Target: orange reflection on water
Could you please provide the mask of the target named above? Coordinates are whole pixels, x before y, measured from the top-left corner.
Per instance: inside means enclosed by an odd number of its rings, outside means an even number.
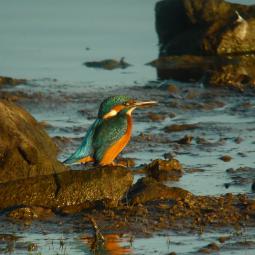
[[[123,246],[123,239],[117,234],[106,234],[104,235],[105,241],[103,246],[103,250],[112,255],[123,255],[132,254],[132,248]],[[92,248],[94,242],[94,238],[86,236],[85,235],[82,239],[83,242],[91,248]],[[99,252],[98,254],[100,254]]]

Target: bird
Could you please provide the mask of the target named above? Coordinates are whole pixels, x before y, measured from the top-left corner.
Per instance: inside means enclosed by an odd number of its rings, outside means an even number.
[[[247,34],[248,30],[248,24],[246,20],[241,16],[237,10],[236,9],[235,13],[237,17],[237,19],[235,21],[235,27],[233,31],[235,36],[237,36],[235,37],[241,40],[244,40]]]
[[[116,165],[114,160],[130,141],[133,123],[132,116],[132,112],[137,108],[156,105],[157,101],[138,101],[127,96],[121,95],[111,96],[105,99],[100,105],[97,118],[89,128],[81,144],[74,153],[69,156],[63,163],[68,165],[73,164],[85,164],[91,162],[102,166],[107,165]]]

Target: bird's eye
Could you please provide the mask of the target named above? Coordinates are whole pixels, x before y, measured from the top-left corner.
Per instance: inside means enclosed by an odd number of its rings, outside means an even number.
[[[125,106],[129,106],[131,104],[129,102],[125,102],[124,105]]]

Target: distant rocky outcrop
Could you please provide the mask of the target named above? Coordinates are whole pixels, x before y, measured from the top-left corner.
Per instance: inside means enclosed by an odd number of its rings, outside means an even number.
[[[162,0],[157,3],[155,8],[156,20],[156,29],[159,40],[159,58],[148,64],[157,67],[158,78],[163,79],[174,79],[187,82],[199,81],[205,85],[217,87],[225,87],[232,88],[243,91],[249,88],[255,89],[255,73],[254,69],[255,43],[255,5],[248,6],[239,4],[229,3],[222,0]]]
[[[39,124],[28,112],[14,104],[0,99],[0,183],[6,182],[12,180],[21,179],[35,176],[55,173],[63,171],[67,169],[56,159],[57,153],[57,149],[55,145],[47,134]]]
[[[160,46],[160,55],[181,55],[185,54],[206,55],[231,54],[239,54],[255,52],[255,5],[249,6],[239,4],[229,3],[222,0],[162,0],[157,3],[155,8],[156,14],[156,29],[158,34]]]

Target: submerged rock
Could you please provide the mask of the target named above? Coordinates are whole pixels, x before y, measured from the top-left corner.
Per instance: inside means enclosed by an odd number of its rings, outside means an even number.
[[[120,68],[124,69],[130,66],[131,65],[124,61],[124,58],[121,58],[120,61],[119,61],[112,59],[106,59],[101,61],[97,61],[85,62],[84,65],[88,67],[96,68],[100,68],[108,70],[112,70],[115,69]]]
[[[149,177],[145,177],[138,180],[131,188],[128,194],[128,199],[131,204],[138,204],[156,200],[162,200],[166,199],[175,200],[173,201],[184,199],[189,196],[193,195],[189,192],[183,189],[176,187],[168,187],[165,185],[160,183],[154,179]]]
[[[0,100],[0,157],[0,183],[12,180],[26,178],[39,175],[50,174],[67,170],[56,158],[57,154],[57,148],[45,131],[40,126],[36,120],[27,112],[24,109],[4,100]]]
[[[248,185],[246,184],[250,185],[255,178],[255,168],[247,167],[240,167],[236,169],[230,168],[226,170],[227,173],[232,180],[232,182],[228,184],[230,185],[239,185],[237,186]]]
[[[187,130],[192,130],[198,128],[198,125],[196,124],[172,124],[172,125],[165,127],[164,130],[166,132],[179,132]]]
[[[236,56],[221,56],[217,57],[213,56],[201,56],[184,55],[180,56],[162,56],[148,64],[157,68],[157,74],[160,79],[173,79],[185,82],[192,82],[197,81],[201,82],[206,86],[232,88],[239,91],[243,91],[246,89],[255,89],[255,71],[254,69],[255,59],[254,55]]]
[[[123,168],[117,167],[100,167],[85,171],[70,171],[51,175],[34,177],[0,184],[0,209],[4,209],[21,206],[28,207],[38,207],[49,208],[53,210],[66,210],[70,207],[72,207],[72,212],[80,211],[85,208],[93,207],[99,202],[101,202],[108,206],[116,206],[131,185],[133,180],[131,172]]]
[[[182,167],[179,161],[175,159],[166,160],[162,160],[159,159],[155,160],[145,167],[145,171],[147,175],[148,176],[153,178],[159,181],[168,180],[178,180],[183,174]]]

